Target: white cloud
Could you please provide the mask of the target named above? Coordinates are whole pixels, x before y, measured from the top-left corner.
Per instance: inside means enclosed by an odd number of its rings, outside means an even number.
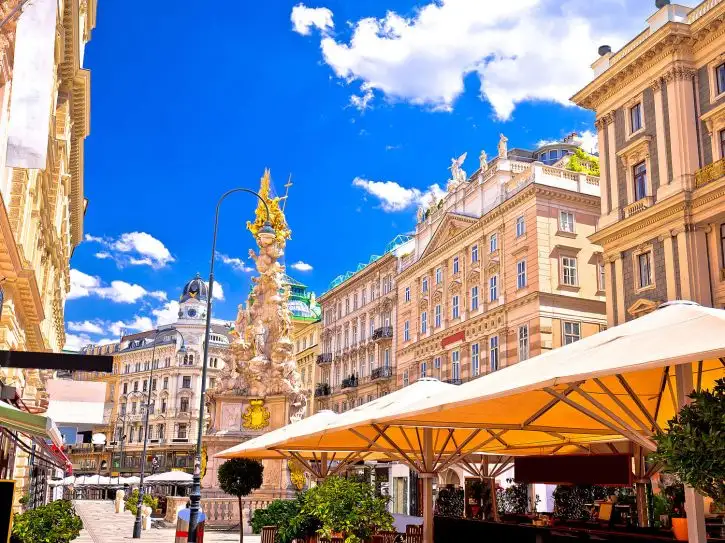
[[[381,203],[382,209],[387,212],[395,212],[404,210],[416,205],[427,205],[430,199],[431,195],[437,200],[441,198],[445,195],[445,191],[436,184],[432,185],[425,191],[415,188],[405,188],[398,183],[393,181],[372,181],[357,177],[352,182],[353,186],[361,188],[371,195],[376,197]]]
[[[225,299],[223,288],[221,284],[217,281],[215,279],[213,289],[213,299],[217,300],[222,301]],[[206,284],[207,284],[208,287],[208,281]]]
[[[119,337],[123,333],[127,333],[130,331],[145,331],[152,330],[154,327],[152,321],[149,317],[145,317],[135,316],[134,320],[127,323],[119,321],[110,324],[109,330],[114,337]]]
[[[369,103],[373,99],[374,95],[372,90],[364,85],[362,89],[363,93],[359,96],[354,94],[350,96],[350,105],[354,107],[362,112],[370,108]]]
[[[75,332],[80,332],[93,334],[100,335],[104,333],[104,329],[99,323],[86,320],[85,321],[69,322],[67,326],[68,330]]]
[[[152,314],[156,317],[156,327],[177,322],[179,310],[179,302],[175,300],[171,300],[160,308],[152,310]]]
[[[392,100],[400,100],[438,110],[451,110],[457,97],[464,91],[464,78],[471,73],[479,78],[481,96],[491,103],[498,119],[508,120],[517,104],[524,101],[543,100],[569,105],[569,97],[591,79],[590,65],[595,59],[598,46],[607,43],[616,48],[638,33],[644,25],[644,20],[654,8],[650,3],[639,0],[604,0],[594,3],[577,0],[510,0],[503,2],[472,0],[429,0],[410,15],[389,11],[383,18],[365,17],[351,24],[352,34],[349,40],[338,40],[330,34],[333,29],[332,12],[325,8],[312,9],[300,4],[292,9],[292,18],[297,32],[308,35],[314,26],[321,31],[321,47],[323,59],[344,83],[361,82],[366,94],[351,98],[351,104],[365,97],[369,91],[379,91]]]
[[[147,296],[163,301],[167,299],[166,293],[162,291],[149,291],[137,284],[132,284],[119,280],[112,281],[109,286],[103,286],[101,279],[97,277],[86,274],[76,269],[70,269],[70,276],[71,288],[67,299],[74,299],[92,296],[110,300],[119,303],[134,303]]]
[[[312,270],[313,266],[307,263],[302,261],[299,261],[292,264],[291,267],[292,268],[298,271],[304,272],[308,272]]]
[[[82,348],[89,344],[93,343],[88,335],[84,334],[75,335],[77,334],[66,333],[65,336],[66,341],[64,346],[64,350],[73,351],[77,352]]]
[[[176,261],[170,252],[162,242],[146,232],[131,232],[123,234],[117,239],[99,237],[86,234],[86,241],[98,243],[104,246],[107,250],[96,253],[96,258],[103,259],[112,258],[119,267],[130,265],[140,266],[145,265],[157,269],[164,268],[167,264]]]
[[[294,31],[302,35],[309,35],[313,26],[324,33],[334,28],[333,17],[332,11],[326,8],[308,8],[301,3],[293,7],[291,14],[291,20],[293,24]]]
[[[246,262],[239,258],[233,257],[220,253],[218,253],[218,258],[225,264],[229,265],[234,269],[241,272],[248,273],[253,272],[254,268],[246,264]]]

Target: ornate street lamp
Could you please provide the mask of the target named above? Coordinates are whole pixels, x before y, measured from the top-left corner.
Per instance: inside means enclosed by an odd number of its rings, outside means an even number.
[[[144,426],[143,449],[141,461],[141,468],[137,509],[133,530],[133,539],[141,538],[142,524],[142,518],[141,511],[144,494],[144,482],[147,452],[148,436],[149,419],[154,368],[155,352],[158,336],[163,333],[176,333],[181,339],[181,346],[177,352],[182,354],[186,352],[183,335],[176,328],[161,330],[157,329],[154,335],[151,357],[151,366],[148,380],[147,393],[147,397]]]
[[[206,383],[208,351],[209,347],[214,279],[214,267],[220,205],[229,195],[238,192],[245,192],[256,196],[263,204],[266,214],[266,221],[257,234],[262,240],[268,240],[276,235],[270,220],[269,208],[264,198],[256,192],[245,188],[236,188],[228,191],[221,196],[216,206],[212,245],[211,258],[208,286],[206,316],[202,366],[201,389],[196,450],[192,488],[190,496],[190,511],[189,520],[188,543],[197,543],[196,535],[200,510],[201,494],[201,459]]]

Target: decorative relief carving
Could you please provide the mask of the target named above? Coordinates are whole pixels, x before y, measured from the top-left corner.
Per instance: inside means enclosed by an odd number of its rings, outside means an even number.
[[[250,401],[249,405],[242,416],[243,421],[242,426],[247,429],[254,430],[258,430],[263,429],[269,426],[270,412],[264,405],[264,400],[260,399],[255,399]]]

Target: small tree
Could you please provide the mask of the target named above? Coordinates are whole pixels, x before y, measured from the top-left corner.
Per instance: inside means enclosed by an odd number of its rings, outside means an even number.
[[[700,493],[713,499],[716,505],[725,508],[725,379],[716,381],[713,391],[693,392],[690,396],[692,403],[683,407],[675,417],[669,421],[667,431],[654,436],[658,446],[655,458],[664,464],[664,471],[674,474],[680,481],[691,486]]]
[[[243,541],[243,530],[242,497],[249,495],[252,491],[261,487],[263,480],[263,467],[261,463],[256,461],[244,458],[235,458],[224,462],[219,468],[217,475],[221,489],[228,494],[233,495],[238,497],[239,504],[240,524],[240,543]]]

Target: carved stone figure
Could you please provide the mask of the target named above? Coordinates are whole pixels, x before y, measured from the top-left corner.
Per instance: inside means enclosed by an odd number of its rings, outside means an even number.
[[[457,187],[462,183],[466,181],[467,177],[466,173],[461,167],[466,158],[467,153],[465,153],[458,158],[451,159],[451,165],[449,169],[451,170],[451,178],[449,181],[447,188],[449,192]]]
[[[501,159],[507,159],[508,150],[507,146],[508,138],[504,134],[500,134],[500,139],[498,145],[498,157]]]
[[[488,168],[487,154],[486,154],[485,150],[482,150],[479,157],[480,166],[480,170],[481,172],[485,172]]]

